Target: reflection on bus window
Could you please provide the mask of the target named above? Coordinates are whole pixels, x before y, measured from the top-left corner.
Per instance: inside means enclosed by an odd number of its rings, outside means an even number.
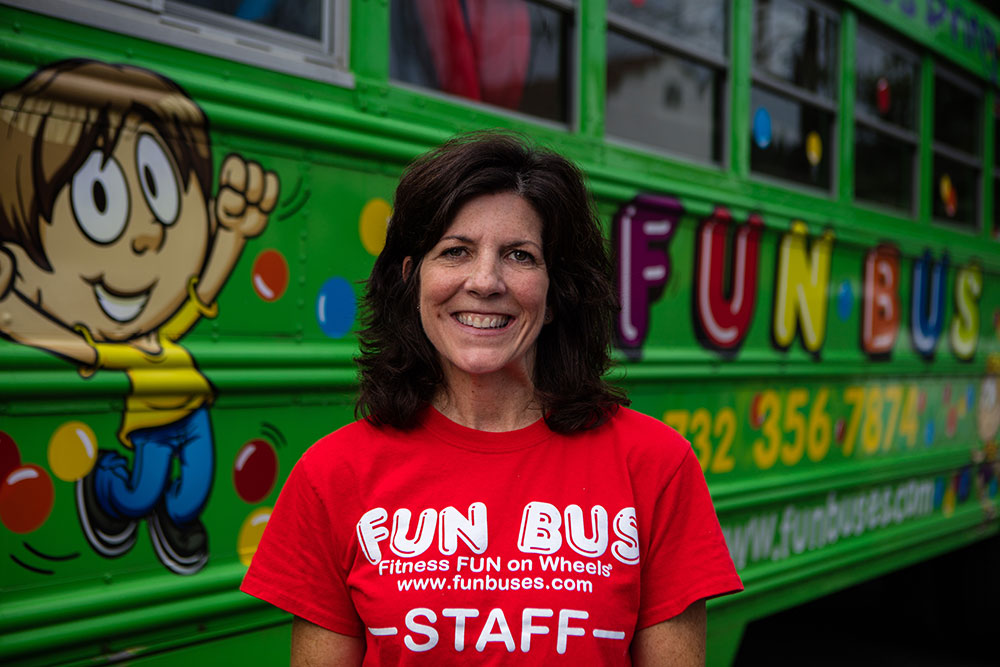
[[[982,98],[980,88],[939,68],[934,77],[934,140],[932,212],[935,218],[974,228],[979,225],[979,177],[981,169],[981,135],[980,131]]]
[[[788,0],[757,0],[754,21],[754,38],[753,57],[755,68],[804,90],[832,100],[837,84],[837,26],[831,17],[810,4]]]
[[[855,130],[855,194],[858,199],[911,212],[913,206],[916,148],[905,141],[898,141],[887,135],[858,123]]]
[[[571,17],[548,6],[524,0],[393,0],[391,5],[390,72],[393,79],[560,122],[568,122],[568,50],[571,43]]]
[[[832,184],[831,176],[834,151],[831,141],[836,113],[837,57],[838,26],[835,15],[808,0],[757,0],[753,23],[753,60],[751,98],[751,171],[829,190]]]
[[[919,137],[917,131],[917,113],[918,58],[894,41],[861,26],[858,32],[856,44],[855,163],[855,197],[860,200],[891,207],[912,213],[915,203],[916,160]]]
[[[858,110],[866,114],[905,129],[916,129],[916,91],[918,75],[918,64],[915,56],[903,50],[894,43],[862,28],[858,34],[856,49],[856,103]]]
[[[607,8],[609,14],[622,21],[629,22],[664,38],[663,42],[674,44],[679,40],[689,45],[720,56],[725,53],[726,21],[726,8],[728,3],[723,0],[647,0],[640,2],[633,0],[608,0]]]
[[[934,136],[937,141],[975,156],[979,154],[979,114],[980,97],[970,90],[953,82],[946,77],[936,76],[935,81]]]
[[[323,0],[181,0],[177,3],[197,7],[291,33],[318,40],[322,39]]]
[[[712,69],[686,60],[609,31],[607,38],[607,86],[606,131],[610,135],[661,148],[704,161],[718,162],[720,158],[720,131],[719,112],[720,78]]]
[[[751,145],[751,165],[754,170],[787,180],[829,189],[831,182],[830,160],[824,153],[831,150],[831,139],[832,114],[816,107],[755,87],[751,91],[751,109],[756,110],[751,119],[751,130],[754,136]]]
[[[610,0],[608,10],[605,126],[607,135],[704,162],[719,163],[722,159],[722,113],[726,72],[726,41],[727,3],[722,0],[649,0],[640,3],[629,0]]]

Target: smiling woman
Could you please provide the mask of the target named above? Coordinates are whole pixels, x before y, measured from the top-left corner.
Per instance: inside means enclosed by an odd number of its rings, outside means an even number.
[[[365,328],[361,333],[361,388],[358,411],[376,423],[405,428],[412,426],[427,403],[448,397],[440,350],[431,340],[420,307],[427,292],[423,284],[425,264],[432,268],[445,263],[435,252],[472,258],[447,260],[461,268],[448,274],[456,277],[475,268],[474,280],[499,280],[487,290],[505,290],[507,301],[515,298],[500,269],[517,279],[544,274],[547,280],[542,320],[551,320],[543,327],[535,317],[536,329],[524,329],[524,320],[509,328],[531,334],[531,365],[527,374],[537,418],[541,416],[556,432],[572,432],[602,424],[620,405],[628,405],[622,391],[602,379],[610,364],[609,349],[617,301],[611,281],[611,264],[593,207],[579,170],[562,156],[525,144],[511,134],[473,133],[458,137],[415,161],[400,180],[385,245],[372,271],[365,297]],[[492,238],[452,239],[459,224],[490,232]],[[467,284],[458,297],[482,305],[481,287]],[[470,313],[503,314],[472,308]],[[411,274],[406,268],[418,264],[421,270]],[[488,249],[473,247],[483,242],[494,244]],[[486,298],[499,301],[499,293]]]
[[[365,418],[322,439],[305,454],[288,478],[245,579],[242,589],[297,615],[292,642],[292,664],[463,664],[474,647],[477,664],[503,664],[518,650],[517,664],[546,665],[562,655],[575,664],[655,664],[697,664],[704,661],[705,598],[741,589],[691,446],[663,423],[630,410],[621,391],[605,383],[615,299],[611,286],[609,259],[580,172],[565,159],[508,134],[478,133],[454,139],[410,164],[397,189],[395,212],[366,289],[358,410]]]

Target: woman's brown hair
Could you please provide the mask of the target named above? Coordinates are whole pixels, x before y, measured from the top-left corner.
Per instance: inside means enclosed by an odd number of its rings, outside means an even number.
[[[375,263],[363,297],[359,364],[360,390],[355,412],[376,424],[406,429],[414,425],[421,410],[429,403],[444,380],[436,351],[423,331],[417,306],[419,295],[419,265],[426,253],[437,243],[464,204],[477,196],[506,192],[516,193],[532,205],[543,222],[542,241],[550,285],[547,302],[554,319],[543,327],[537,341],[533,382],[547,423],[556,432],[569,433],[594,427],[606,421],[620,405],[629,404],[622,390],[608,384],[603,377],[609,367],[613,317],[618,305],[612,281],[612,266],[593,205],[579,169],[563,157],[510,133],[478,132],[458,136],[411,162],[396,189],[393,213],[384,247]],[[404,279],[403,263],[410,256],[415,262]]]

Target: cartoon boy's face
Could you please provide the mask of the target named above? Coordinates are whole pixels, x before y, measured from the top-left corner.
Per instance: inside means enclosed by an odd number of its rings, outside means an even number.
[[[51,224],[41,224],[41,242],[52,269],[51,273],[39,267],[17,246],[8,246],[16,255],[18,275],[14,287],[50,316],[68,326],[85,325],[95,340],[122,341],[156,330],[186,300],[188,280],[199,273],[205,261],[209,243],[210,223],[206,200],[197,178],[190,177],[185,191],[176,163],[157,131],[150,124],[131,118],[127,122],[111,155],[106,161],[101,150],[94,150],[55,197]]]

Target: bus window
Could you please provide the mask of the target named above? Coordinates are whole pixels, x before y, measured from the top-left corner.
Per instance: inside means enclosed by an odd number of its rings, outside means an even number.
[[[323,11],[323,0],[183,0],[175,3],[200,8],[224,15],[233,17],[317,40],[322,39]]]
[[[573,24],[573,14],[539,2],[517,0],[393,0],[390,9],[390,76],[399,81],[559,122],[569,122],[568,66]]]
[[[85,3],[78,0],[3,0],[5,4],[83,24],[271,70],[344,86],[353,86],[354,80],[348,70],[348,0],[89,0]]]
[[[832,177],[832,131],[836,110],[838,36],[839,27],[836,15],[821,5],[803,0],[757,0],[753,20],[753,61],[751,99],[751,169],[755,172],[829,190]]]
[[[981,121],[982,91],[973,84],[938,66],[934,79],[934,104],[933,215],[937,219],[975,228],[979,220],[979,181],[981,166]]]
[[[721,162],[723,90],[726,70],[725,47],[728,4],[720,0],[671,2],[660,0],[638,3],[627,0],[611,0],[608,4],[606,99],[606,133],[611,136],[706,162]]]
[[[855,160],[855,195],[859,200],[892,207],[912,214],[915,207],[916,156],[919,139],[916,120],[919,62],[917,56],[891,40],[862,27],[858,31],[856,47]]]

